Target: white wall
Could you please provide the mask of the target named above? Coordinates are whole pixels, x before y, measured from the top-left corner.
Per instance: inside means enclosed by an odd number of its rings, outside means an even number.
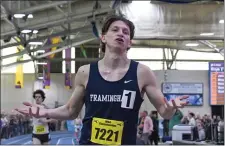
[[[14,74],[1,74],[1,109],[5,111],[10,111],[16,107],[20,106],[23,101],[32,101],[32,92],[36,89],[42,88],[42,81],[35,82],[33,74],[24,74],[24,89],[16,89],[14,86]],[[203,115],[207,113],[211,113],[211,109],[209,105],[208,84],[208,71],[185,71],[170,70],[168,73],[168,82],[200,82],[204,83],[204,102],[203,106],[186,107],[182,110],[185,115],[188,111],[192,111],[201,115]],[[67,90],[64,86],[64,74],[51,74],[51,84],[50,89],[45,90],[47,98],[44,103],[53,108],[56,100],[61,104],[65,104],[68,100],[72,94],[73,90]],[[145,110],[150,111],[155,109],[151,103],[150,103],[146,97],[140,110]],[[164,71],[154,71],[158,82],[158,86],[161,87],[161,84],[164,80]],[[81,115],[84,115],[83,111]]]

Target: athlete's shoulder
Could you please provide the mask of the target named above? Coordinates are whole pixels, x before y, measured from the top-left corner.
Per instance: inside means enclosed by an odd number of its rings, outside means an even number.
[[[137,72],[138,78],[144,81],[145,83],[150,81],[150,82],[155,79],[155,77],[154,72],[150,69],[151,68],[141,63],[139,63],[138,66]]]
[[[152,70],[150,69],[151,68],[141,63],[138,63],[138,72],[143,74],[147,74],[152,73]]]
[[[85,64],[87,65],[83,65],[79,67],[78,72],[79,73],[85,74],[89,73],[90,68],[90,64]]]
[[[90,64],[85,64],[87,65],[80,66],[76,74],[76,79],[75,80],[79,83],[85,86],[86,86],[89,76],[90,68]]]

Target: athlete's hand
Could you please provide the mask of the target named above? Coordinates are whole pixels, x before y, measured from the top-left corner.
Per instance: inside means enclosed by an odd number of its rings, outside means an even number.
[[[175,113],[175,112],[178,108],[182,108],[189,103],[186,101],[181,101],[183,100],[189,97],[190,96],[184,95],[186,96],[181,96],[171,100],[172,101],[168,101],[166,100],[168,99],[164,98],[166,110],[167,113]]]
[[[189,103],[186,101],[181,101],[188,98],[190,96],[186,95],[183,95],[185,96],[181,96],[171,100],[171,101],[168,102],[165,97],[166,106],[169,108],[177,109],[178,108],[182,108]]]
[[[40,107],[32,104],[28,102],[23,102],[23,104],[27,107],[19,109],[18,108],[14,109],[18,112],[27,116],[31,116],[37,118],[47,117],[47,109],[41,108],[40,110]]]

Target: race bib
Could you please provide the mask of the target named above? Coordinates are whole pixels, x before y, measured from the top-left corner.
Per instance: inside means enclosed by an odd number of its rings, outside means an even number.
[[[120,121],[104,119],[100,118],[93,118],[92,123],[92,129],[91,138],[91,142],[98,144],[109,145],[121,145],[122,134],[123,132],[124,122]]]
[[[45,131],[45,126],[39,125],[40,126],[36,126],[35,129],[35,133],[38,134],[45,133],[46,129]]]

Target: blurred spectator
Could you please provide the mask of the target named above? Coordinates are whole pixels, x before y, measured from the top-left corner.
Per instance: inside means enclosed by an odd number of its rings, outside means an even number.
[[[205,140],[205,131],[203,127],[203,124],[200,122],[197,123],[198,135],[198,139],[202,141],[203,140]]]
[[[141,137],[144,142],[145,145],[149,145],[150,144],[149,139],[150,135],[151,136],[153,129],[153,124],[152,119],[148,116],[148,112],[146,111],[144,111],[143,114],[144,119],[144,123],[143,132]]]
[[[165,119],[162,121],[163,129],[163,136],[169,136],[169,120]]]
[[[158,115],[157,111],[152,111],[150,116],[152,120],[153,124],[153,131],[150,137],[149,136],[151,146],[153,143],[153,141],[155,145],[158,145],[159,137],[159,133],[158,135],[159,131],[159,124]]]
[[[186,117],[185,115],[181,121],[181,124],[188,124],[189,122],[187,115]]]
[[[189,118],[189,123],[188,124],[195,127],[196,125],[195,114],[191,112],[190,112],[188,116]]]
[[[173,116],[169,121],[169,135],[172,136],[172,130],[174,126],[180,124],[183,117],[183,115],[181,111],[179,110],[177,110]]]

